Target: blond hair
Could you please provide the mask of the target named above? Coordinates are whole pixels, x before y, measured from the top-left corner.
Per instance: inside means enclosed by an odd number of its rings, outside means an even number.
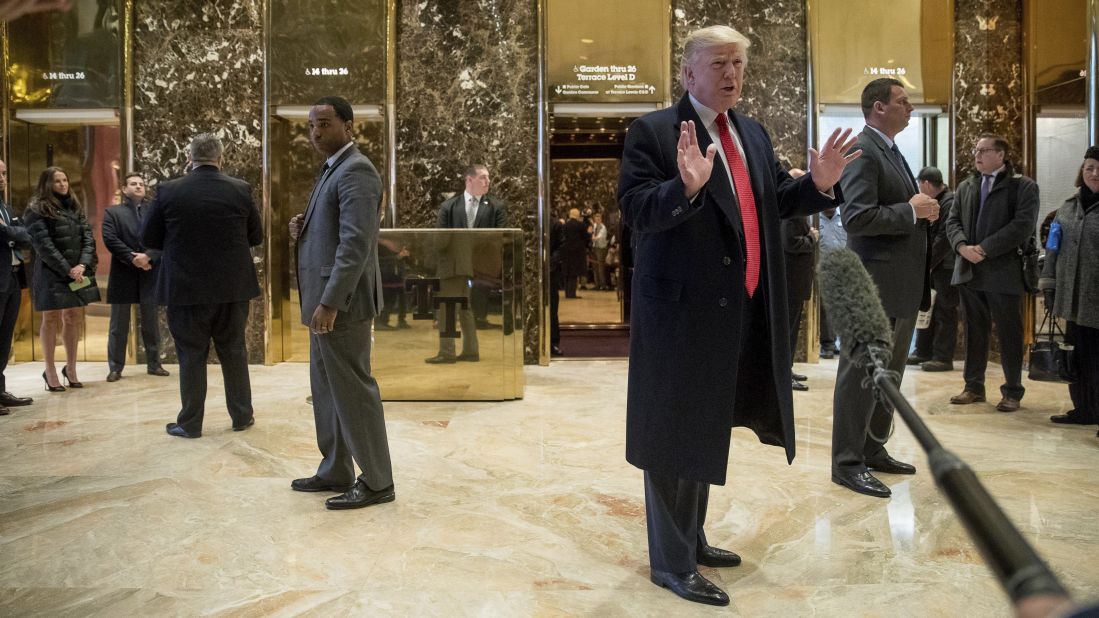
[[[683,51],[680,70],[682,79],[688,65],[694,62],[700,52],[708,48],[715,46],[733,44],[746,54],[751,42],[747,37],[731,27],[723,25],[716,25],[695,30],[688,34],[684,41]]]

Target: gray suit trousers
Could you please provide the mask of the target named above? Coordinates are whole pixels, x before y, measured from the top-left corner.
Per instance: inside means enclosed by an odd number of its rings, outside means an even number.
[[[843,473],[866,471],[865,458],[880,455],[892,429],[892,413],[874,399],[872,390],[861,385],[867,371],[857,367],[848,360],[848,348],[853,343],[842,340],[843,353],[839,362],[834,398],[834,413],[832,443],[832,470]],[[916,320],[914,316],[891,319],[893,353],[888,367],[903,377]]]
[[[355,476],[355,463],[363,471],[359,477],[371,490],[378,491],[393,485],[392,469],[379,387],[370,372],[371,330],[372,319],[339,324],[331,333],[323,335],[310,334],[310,375],[317,440],[323,459],[317,471],[318,477],[337,485],[351,485]]]

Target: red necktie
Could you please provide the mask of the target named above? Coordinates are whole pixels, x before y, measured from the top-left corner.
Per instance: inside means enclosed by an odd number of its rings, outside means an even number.
[[[727,114],[721,113],[716,118],[721,143],[730,167],[736,193],[738,198],[746,246],[745,288],[750,299],[753,295],[759,283],[760,265],[760,257],[759,228],[754,196],[747,169],[729,130]]]

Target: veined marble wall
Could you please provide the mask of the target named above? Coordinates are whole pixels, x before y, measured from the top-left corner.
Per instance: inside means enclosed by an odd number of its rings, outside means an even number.
[[[538,54],[537,43],[538,19],[536,3],[530,0],[424,0],[398,2],[396,99],[397,137],[397,224],[401,227],[434,227],[439,205],[447,196],[464,189],[463,170],[471,161],[487,164],[492,177],[491,192],[508,203],[508,225],[523,229],[525,240],[525,360],[529,363],[538,361],[541,259],[538,234]]]
[[[263,37],[262,0],[235,0],[231,2],[181,2],[177,0],[141,0],[135,3],[134,30],[134,166],[145,174],[152,185],[181,174],[186,160],[186,148],[195,133],[210,132],[217,134],[225,144],[224,170],[231,175],[243,178],[252,185],[257,206],[261,204],[263,65]],[[252,302],[247,331],[249,362],[264,362],[265,299],[263,295]],[[161,331],[165,338],[161,351],[167,353],[167,362],[176,363],[175,349],[161,313]],[[257,264],[257,276],[263,280],[263,264]]]
[[[758,120],[768,131],[779,156],[795,166],[804,168],[806,164],[808,63],[806,41],[806,8],[803,0],[726,0],[718,2],[711,0],[672,0],[672,80],[675,85],[673,95],[676,100],[684,93],[679,81],[683,42],[688,33],[699,28],[714,25],[729,25],[748,37],[751,41],[743,97],[736,109]]]
[[[990,132],[1002,135],[1010,145],[1009,158],[1016,163],[1022,160],[1024,132],[1023,107],[1026,95],[1023,74],[1023,18],[1021,1],[1005,2],[989,0],[955,0],[955,97],[954,101],[955,119],[954,133],[955,171],[954,178],[960,180],[974,171],[972,150],[980,133]]]

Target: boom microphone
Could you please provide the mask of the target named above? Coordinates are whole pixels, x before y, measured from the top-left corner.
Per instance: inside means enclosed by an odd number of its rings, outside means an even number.
[[[932,473],[938,487],[947,497],[984,559],[1014,602],[1036,595],[1048,595],[1067,598],[1067,594],[1055,576],[1007,517],[970,468],[957,456],[945,450],[899,390],[899,376],[888,369],[890,328],[874,284],[857,255],[846,248],[827,254],[822,260],[819,278],[822,298],[829,318],[841,339],[841,345],[849,359],[858,366],[865,367],[878,399],[899,413],[927,454]]]

